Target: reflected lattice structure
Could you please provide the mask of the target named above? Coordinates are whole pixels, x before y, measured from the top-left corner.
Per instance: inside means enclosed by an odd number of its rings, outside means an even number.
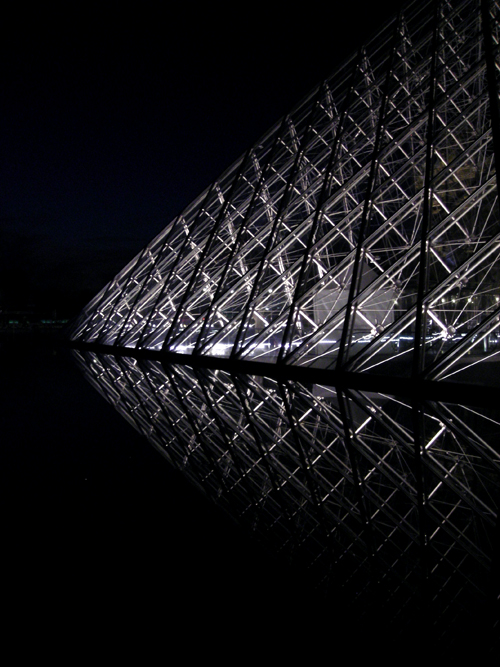
[[[392,620],[401,631],[418,616],[445,637],[448,630],[455,637],[456,623],[470,623],[479,613],[483,623],[493,626],[491,611],[494,594],[493,564],[500,479],[500,454],[490,443],[497,443],[500,426],[498,409],[466,407],[432,401],[408,401],[388,394],[338,389],[328,386],[165,363],[159,361],[81,351],[74,353],[91,384],[178,469],[214,501],[261,538],[270,547],[308,572],[313,584],[319,584],[338,602],[340,593],[361,615],[374,612]]]
[[[403,598],[412,589],[412,579],[434,573],[443,590],[455,589],[457,597],[485,593],[480,581],[494,557],[491,538],[497,516],[499,478],[498,421],[480,402],[480,388],[499,388],[500,318],[500,229],[496,159],[500,159],[499,80],[499,6],[492,0],[434,0],[411,3],[247,152],[171,223],[92,300],[72,327],[72,341],[95,351],[86,358],[92,380],[177,465],[213,496],[275,540],[278,547],[309,554],[308,561],[328,578],[323,563],[344,567],[357,597],[371,568],[397,580]],[[136,360],[94,356],[99,349],[129,352]]]

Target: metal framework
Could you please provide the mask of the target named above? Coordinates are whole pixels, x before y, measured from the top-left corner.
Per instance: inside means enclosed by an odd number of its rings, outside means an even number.
[[[391,603],[409,599],[432,578],[428,601],[452,615],[488,595],[500,484],[499,415],[469,394],[472,385],[497,391],[500,384],[500,226],[496,164],[500,158],[499,83],[499,4],[492,0],[421,0],[409,4],[356,54],[285,117],[175,219],[93,299],[73,326],[71,340],[87,350],[76,354],[96,387],[178,467],[215,499],[282,549],[306,561],[324,583],[339,567],[354,597],[361,596],[375,578],[391,581]],[[411,394],[416,386],[431,388],[437,400]],[[372,388],[376,377],[390,389],[382,394]]]

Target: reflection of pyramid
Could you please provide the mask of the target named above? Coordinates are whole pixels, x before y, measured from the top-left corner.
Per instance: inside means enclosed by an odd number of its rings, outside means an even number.
[[[383,637],[397,634],[414,639],[416,626],[425,638],[427,650],[434,631],[439,638],[440,648],[447,651],[456,639],[473,641],[475,656],[479,639],[484,650],[490,647],[494,618],[493,599],[496,594],[494,548],[500,484],[500,456],[497,445],[500,422],[497,410],[426,401],[421,402],[380,393],[345,390],[327,386],[165,362],[82,350],[73,353],[88,380],[175,468],[264,543],[324,592],[334,608],[354,617],[357,636],[361,625],[381,624]]]
[[[490,92],[497,89],[498,73],[486,47],[497,43],[497,11],[482,22],[479,0],[436,3],[416,1],[271,130],[159,234],[86,308],[72,333],[75,340],[122,346],[231,358],[384,373],[422,374],[431,379],[447,378],[471,380],[470,366],[488,362],[499,351],[500,235],[494,155],[498,118],[497,103],[490,105]]]

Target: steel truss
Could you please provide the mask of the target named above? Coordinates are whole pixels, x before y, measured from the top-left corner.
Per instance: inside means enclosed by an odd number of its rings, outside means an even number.
[[[104,356],[87,351],[79,356],[95,386],[178,467],[207,492],[285,551],[310,554],[305,560],[328,581],[327,568],[342,568],[356,596],[371,585],[373,571],[395,582],[394,595],[411,596],[415,579],[440,581],[430,598],[444,609],[450,589],[459,600],[485,593],[481,579],[492,563],[491,537],[497,518],[499,480],[498,415],[464,395],[462,400],[428,400],[336,383],[342,372],[352,378],[381,377],[442,387],[448,382],[498,389],[500,342],[500,226],[496,164],[500,158],[499,76],[499,3],[492,0],[421,0],[409,4],[361,49],[265,135],[174,220],[90,302],[72,328],[72,343],[130,351],[132,358]],[[245,362],[262,362],[270,369],[287,369],[287,377],[274,373],[243,374]],[[148,350],[183,362],[169,365],[139,356]],[[300,379],[305,368],[320,373],[310,384]]]
[[[483,21],[479,0],[413,3],[247,152],[140,253],[84,310],[72,333],[72,339],[130,348],[162,349],[187,354],[262,360],[266,362],[429,377],[471,380],[482,367],[490,375],[500,353],[500,231],[494,158],[499,110],[490,104],[491,89],[498,90],[498,6],[491,1]]]

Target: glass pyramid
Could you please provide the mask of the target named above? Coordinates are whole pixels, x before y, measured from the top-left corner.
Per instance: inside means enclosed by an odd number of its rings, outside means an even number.
[[[498,103],[491,104],[491,92],[498,90],[498,28],[496,3],[491,3],[485,23],[478,0],[454,2],[414,2],[277,124],[159,234],[86,307],[73,330],[72,340],[128,348],[344,370],[471,381],[483,366],[488,370],[500,351],[500,232],[494,152],[498,121]]]
[[[500,158],[499,57],[499,4],[491,0],[421,0],[411,3],[232,165],[125,267],[86,307],[70,331],[78,360],[91,383],[181,471],[241,521],[315,572],[317,580],[365,606],[380,584],[392,618],[411,625],[433,607],[442,633],[464,614],[469,620],[498,594],[498,507],[500,488],[500,418],[496,390],[500,385],[500,226],[496,161]],[[401,613],[416,596],[420,610],[409,616]]]

